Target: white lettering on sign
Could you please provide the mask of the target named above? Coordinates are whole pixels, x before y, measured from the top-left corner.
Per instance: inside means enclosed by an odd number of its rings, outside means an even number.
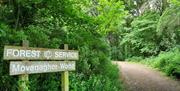
[[[78,56],[78,54],[74,52],[55,52],[55,57],[58,58],[73,58],[77,56]]]
[[[74,65],[72,64],[60,64],[61,69],[70,69],[68,68],[73,69]]]
[[[19,61],[14,61],[10,62],[10,75],[26,74],[40,73],[53,72],[64,71],[75,70],[75,61],[25,61],[27,62]]]
[[[26,60],[24,59],[29,60],[67,60],[65,59],[70,60],[78,60],[79,58],[79,56],[78,51],[70,50],[64,51],[66,50],[55,49],[51,49],[39,48],[35,48],[27,47],[29,48],[24,47],[10,46],[5,46],[4,51],[4,57],[2,57],[6,60]]]
[[[19,57],[38,57],[36,58],[40,57],[40,51],[32,50],[25,50],[11,49],[7,49],[7,51],[6,56],[10,56]]]

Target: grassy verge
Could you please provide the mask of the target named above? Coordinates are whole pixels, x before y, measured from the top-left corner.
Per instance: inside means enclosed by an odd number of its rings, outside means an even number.
[[[159,70],[166,74],[168,76],[170,76],[174,78],[180,79],[180,51],[179,49],[176,49],[172,50],[168,52],[161,52],[158,56],[154,56],[147,58],[137,57],[133,57],[129,59],[127,59],[128,61],[141,63],[149,66]]]

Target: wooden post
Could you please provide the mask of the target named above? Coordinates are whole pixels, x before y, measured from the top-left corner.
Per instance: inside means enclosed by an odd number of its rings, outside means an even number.
[[[29,87],[28,89],[29,85],[28,87],[29,81],[28,74],[22,74],[24,75],[20,75],[19,78],[19,91],[29,91]],[[25,40],[23,40],[22,45],[24,47],[29,47],[29,41]],[[22,60],[25,61],[29,61],[27,60]]]
[[[62,91],[69,91],[69,75],[68,71],[64,71],[63,73],[62,71],[61,78],[61,85]],[[67,52],[68,49],[68,45],[66,44],[64,44],[64,48]],[[67,59],[67,57],[65,61],[69,61]]]

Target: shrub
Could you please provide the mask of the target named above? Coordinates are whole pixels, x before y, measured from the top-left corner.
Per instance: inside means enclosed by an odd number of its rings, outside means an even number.
[[[165,75],[172,76],[178,78],[180,78],[180,50],[177,48],[175,48],[168,52],[162,52],[156,57],[147,58],[147,59],[141,62],[149,65],[153,67],[158,69],[163,72],[167,74]]]

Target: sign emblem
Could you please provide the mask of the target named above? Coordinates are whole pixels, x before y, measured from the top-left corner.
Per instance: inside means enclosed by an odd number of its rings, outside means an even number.
[[[48,59],[52,57],[52,52],[48,50],[49,51],[45,51],[44,53],[44,57]]]

